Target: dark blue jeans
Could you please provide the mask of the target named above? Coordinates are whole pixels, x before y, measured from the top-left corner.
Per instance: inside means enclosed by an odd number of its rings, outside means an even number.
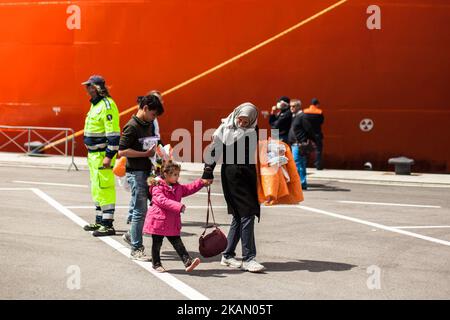
[[[131,244],[132,249],[136,250],[143,246],[143,228],[148,206],[148,185],[147,180],[149,176],[149,172],[141,171],[126,172],[127,180],[130,186],[131,198],[129,209],[129,213],[131,216],[131,226],[130,230]]]
[[[246,262],[250,261],[256,257],[256,247],[254,233],[254,224],[255,216],[244,217],[234,216],[233,214],[233,219],[230,228],[227,239],[228,243],[227,247],[223,254],[224,257],[228,259],[236,256],[235,251],[240,239],[242,243],[242,251],[243,261]]]

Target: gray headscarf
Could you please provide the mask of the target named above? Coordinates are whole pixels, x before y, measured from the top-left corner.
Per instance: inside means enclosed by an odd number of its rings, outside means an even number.
[[[223,119],[221,124],[218,128],[213,135],[213,139],[220,139],[221,142],[227,145],[233,144],[237,139],[239,139],[246,134],[250,133],[254,131],[257,124],[258,114],[258,109],[251,103],[247,102],[238,106],[227,118]],[[237,123],[238,117],[242,116],[246,116],[249,120],[249,125],[246,127],[239,127]]]

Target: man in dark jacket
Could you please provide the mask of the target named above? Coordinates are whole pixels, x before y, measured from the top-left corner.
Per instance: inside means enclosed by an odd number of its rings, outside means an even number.
[[[139,99],[139,106],[137,114],[132,116],[130,120],[125,126],[119,144],[119,155],[127,157],[126,172],[126,177],[131,189],[131,193],[130,210],[132,214],[131,226],[130,231],[123,235],[123,239],[131,245],[131,258],[140,261],[148,261],[151,259],[144,252],[143,239],[142,234],[144,222],[148,206],[148,185],[147,180],[149,176],[152,166],[150,159],[155,153],[155,148],[159,138],[155,136],[155,129],[153,123],[157,116],[161,115],[164,111],[160,100],[155,95],[147,95]]]
[[[290,110],[290,97],[282,96],[278,101],[276,106],[272,107],[271,114],[269,120],[272,129],[279,129],[279,139],[284,142],[288,144],[288,136],[291,125],[292,118],[292,114]]]
[[[291,102],[291,110],[293,118],[291,128],[289,132],[289,142],[291,146],[292,151],[295,163],[301,179],[302,189],[307,191],[307,177],[306,168],[308,156],[308,149],[310,142],[308,137],[308,131],[309,125],[305,119],[305,115],[301,109],[301,101],[294,98]]]
[[[308,108],[303,110],[304,117],[308,122],[311,126],[311,130],[312,138],[314,143],[315,151],[316,155],[314,164],[317,170],[322,170],[323,166],[322,165],[323,136],[321,127],[324,121],[323,111],[319,108],[320,104],[318,99],[314,98],[311,103],[311,106]]]

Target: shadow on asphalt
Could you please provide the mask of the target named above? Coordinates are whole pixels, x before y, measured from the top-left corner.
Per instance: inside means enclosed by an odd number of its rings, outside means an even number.
[[[187,248],[188,251],[192,258],[200,258],[202,264],[207,263],[216,262],[220,263],[221,259],[221,255],[216,256],[211,258],[205,258],[201,256],[198,252],[193,252],[189,249],[194,249],[192,248]],[[161,260],[164,261],[164,260],[171,261],[180,261],[181,264],[181,260],[176,251],[162,251],[161,254]],[[199,248],[195,248],[196,251]]]
[[[358,266],[344,263],[326,261],[302,260],[297,261],[281,262],[265,262],[263,263],[266,268],[268,272],[273,271],[277,272],[300,271],[318,272],[335,271],[347,271]]]
[[[121,236],[129,230],[117,230],[116,228],[115,232],[116,232],[115,236]]]
[[[182,222],[183,227],[200,227],[204,228],[206,221],[202,222],[198,221],[188,221],[186,222]],[[218,227],[223,226],[230,226],[230,224],[226,223],[221,223],[216,225],[220,226]],[[212,227],[211,221],[208,227]],[[213,219],[211,218],[210,218],[210,221]]]
[[[201,232],[200,231],[197,235],[197,233],[193,233],[181,231],[180,236],[182,237],[199,236],[199,235]],[[147,238],[152,239],[152,236],[150,235],[144,234],[143,236]],[[163,240],[168,242],[167,238],[166,238]]]
[[[350,264],[326,261],[298,260],[299,261],[279,262],[261,262],[267,269],[261,274],[265,274],[273,272],[290,272],[297,271],[320,272],[333,271],[337,272],[350,270],[358,266]],[[243,272],[242,270],[223,267],[219,269],[201,269],[201,263],[199,268],[190,273],[187,273],[183,270],[178,269],[174,270],[169,270],[169,273],[174,274],[185,274],[198,277],[225,277],[232,274],[238,274]],[[199,257],[202,259],[202,263],[215,262],[220,262],[220,258],[215,257],[215,258],[206,259]]]
[[[351,189],[335,187],[336,186],[330,186],[323,184],[309,184],[308,182],[308,189],[304,192],[317,191],[325,191],[344,192],[350,192],[351,190]]]

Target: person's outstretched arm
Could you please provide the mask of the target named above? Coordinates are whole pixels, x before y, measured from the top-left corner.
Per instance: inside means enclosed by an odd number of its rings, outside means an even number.
[[[193,182],[188,184],[185,184],[181,185],[182,191],[182,197],[186,197],[191,195],[199,191],[206,185],[204,180],[202,179],[198,179]]]
[[[183,204],[174,200],[170,199],[166,197],[161,189],[157,187],[153,187],[152,190],[152,203],[159,207],[165,211],[171,212],[174,213],[180,213],[182,210],[184,206]]]

